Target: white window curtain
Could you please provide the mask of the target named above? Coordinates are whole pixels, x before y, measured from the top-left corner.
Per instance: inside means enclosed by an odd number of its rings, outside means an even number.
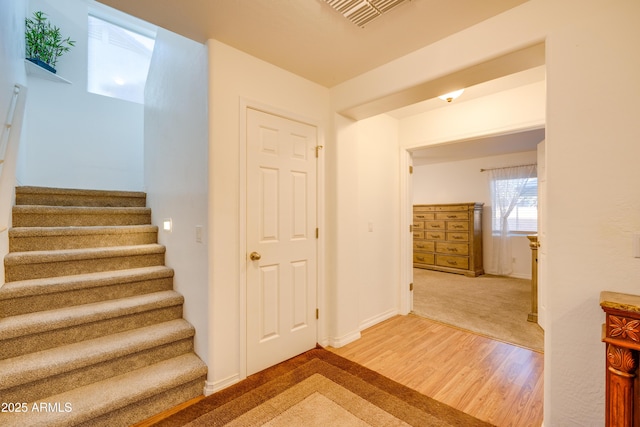
[[[514,166],[488,170],[490,178],[493,218],[498,220],[493,220],[492,241],[492,254],[491,271],[498,275],[510,275],[513,271],[511,241],[509,237],[509,216],[517,204],[528,181],[537,177],[537,165]],[[496,225],[500,228],[495,229]]]

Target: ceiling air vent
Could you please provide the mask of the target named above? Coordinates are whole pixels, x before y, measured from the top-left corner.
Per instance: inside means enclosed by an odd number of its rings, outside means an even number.
[[[323,0],[352,22],[361,27],[363,27],[368,23],[397,6],[405,2],[407,0]]]

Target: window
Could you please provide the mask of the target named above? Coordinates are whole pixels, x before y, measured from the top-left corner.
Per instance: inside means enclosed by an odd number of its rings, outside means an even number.
[[[508,229],[510,233],[526,232],[529,233],[537,231],[537,177],[527,178],[506,179],[494,181],[494,185],[504,197],[510,197],[511,194],[521,188],[521,192],[515,201],[515,205],[507,217]],[[492,226],[493,230],[501,230],[501,218],[500,209],[493,209],[493,222]]]
[[[88,92],[144,104],[144,88],[155,41],[154,36],[144,35],[140,32],[130,30],[92,15],[88,16]]]

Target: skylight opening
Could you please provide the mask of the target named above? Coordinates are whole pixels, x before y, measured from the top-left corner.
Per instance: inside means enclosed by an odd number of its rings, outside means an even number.
[[[88,92],[142,104],[144,103],[144,89],[155,42],[155,33],[143,33],[114,23],[93,15],[88,15]]]

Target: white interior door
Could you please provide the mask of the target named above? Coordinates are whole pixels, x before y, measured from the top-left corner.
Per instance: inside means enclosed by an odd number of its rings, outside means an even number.
[[[317,239],[316,235],[317,211],[316,185],[317,167],[317,129],[313,126],[249,108],[247,112],[247,242],[247,375],[257,372],[315,347],[317,340],[316,314],[317,286]]]

